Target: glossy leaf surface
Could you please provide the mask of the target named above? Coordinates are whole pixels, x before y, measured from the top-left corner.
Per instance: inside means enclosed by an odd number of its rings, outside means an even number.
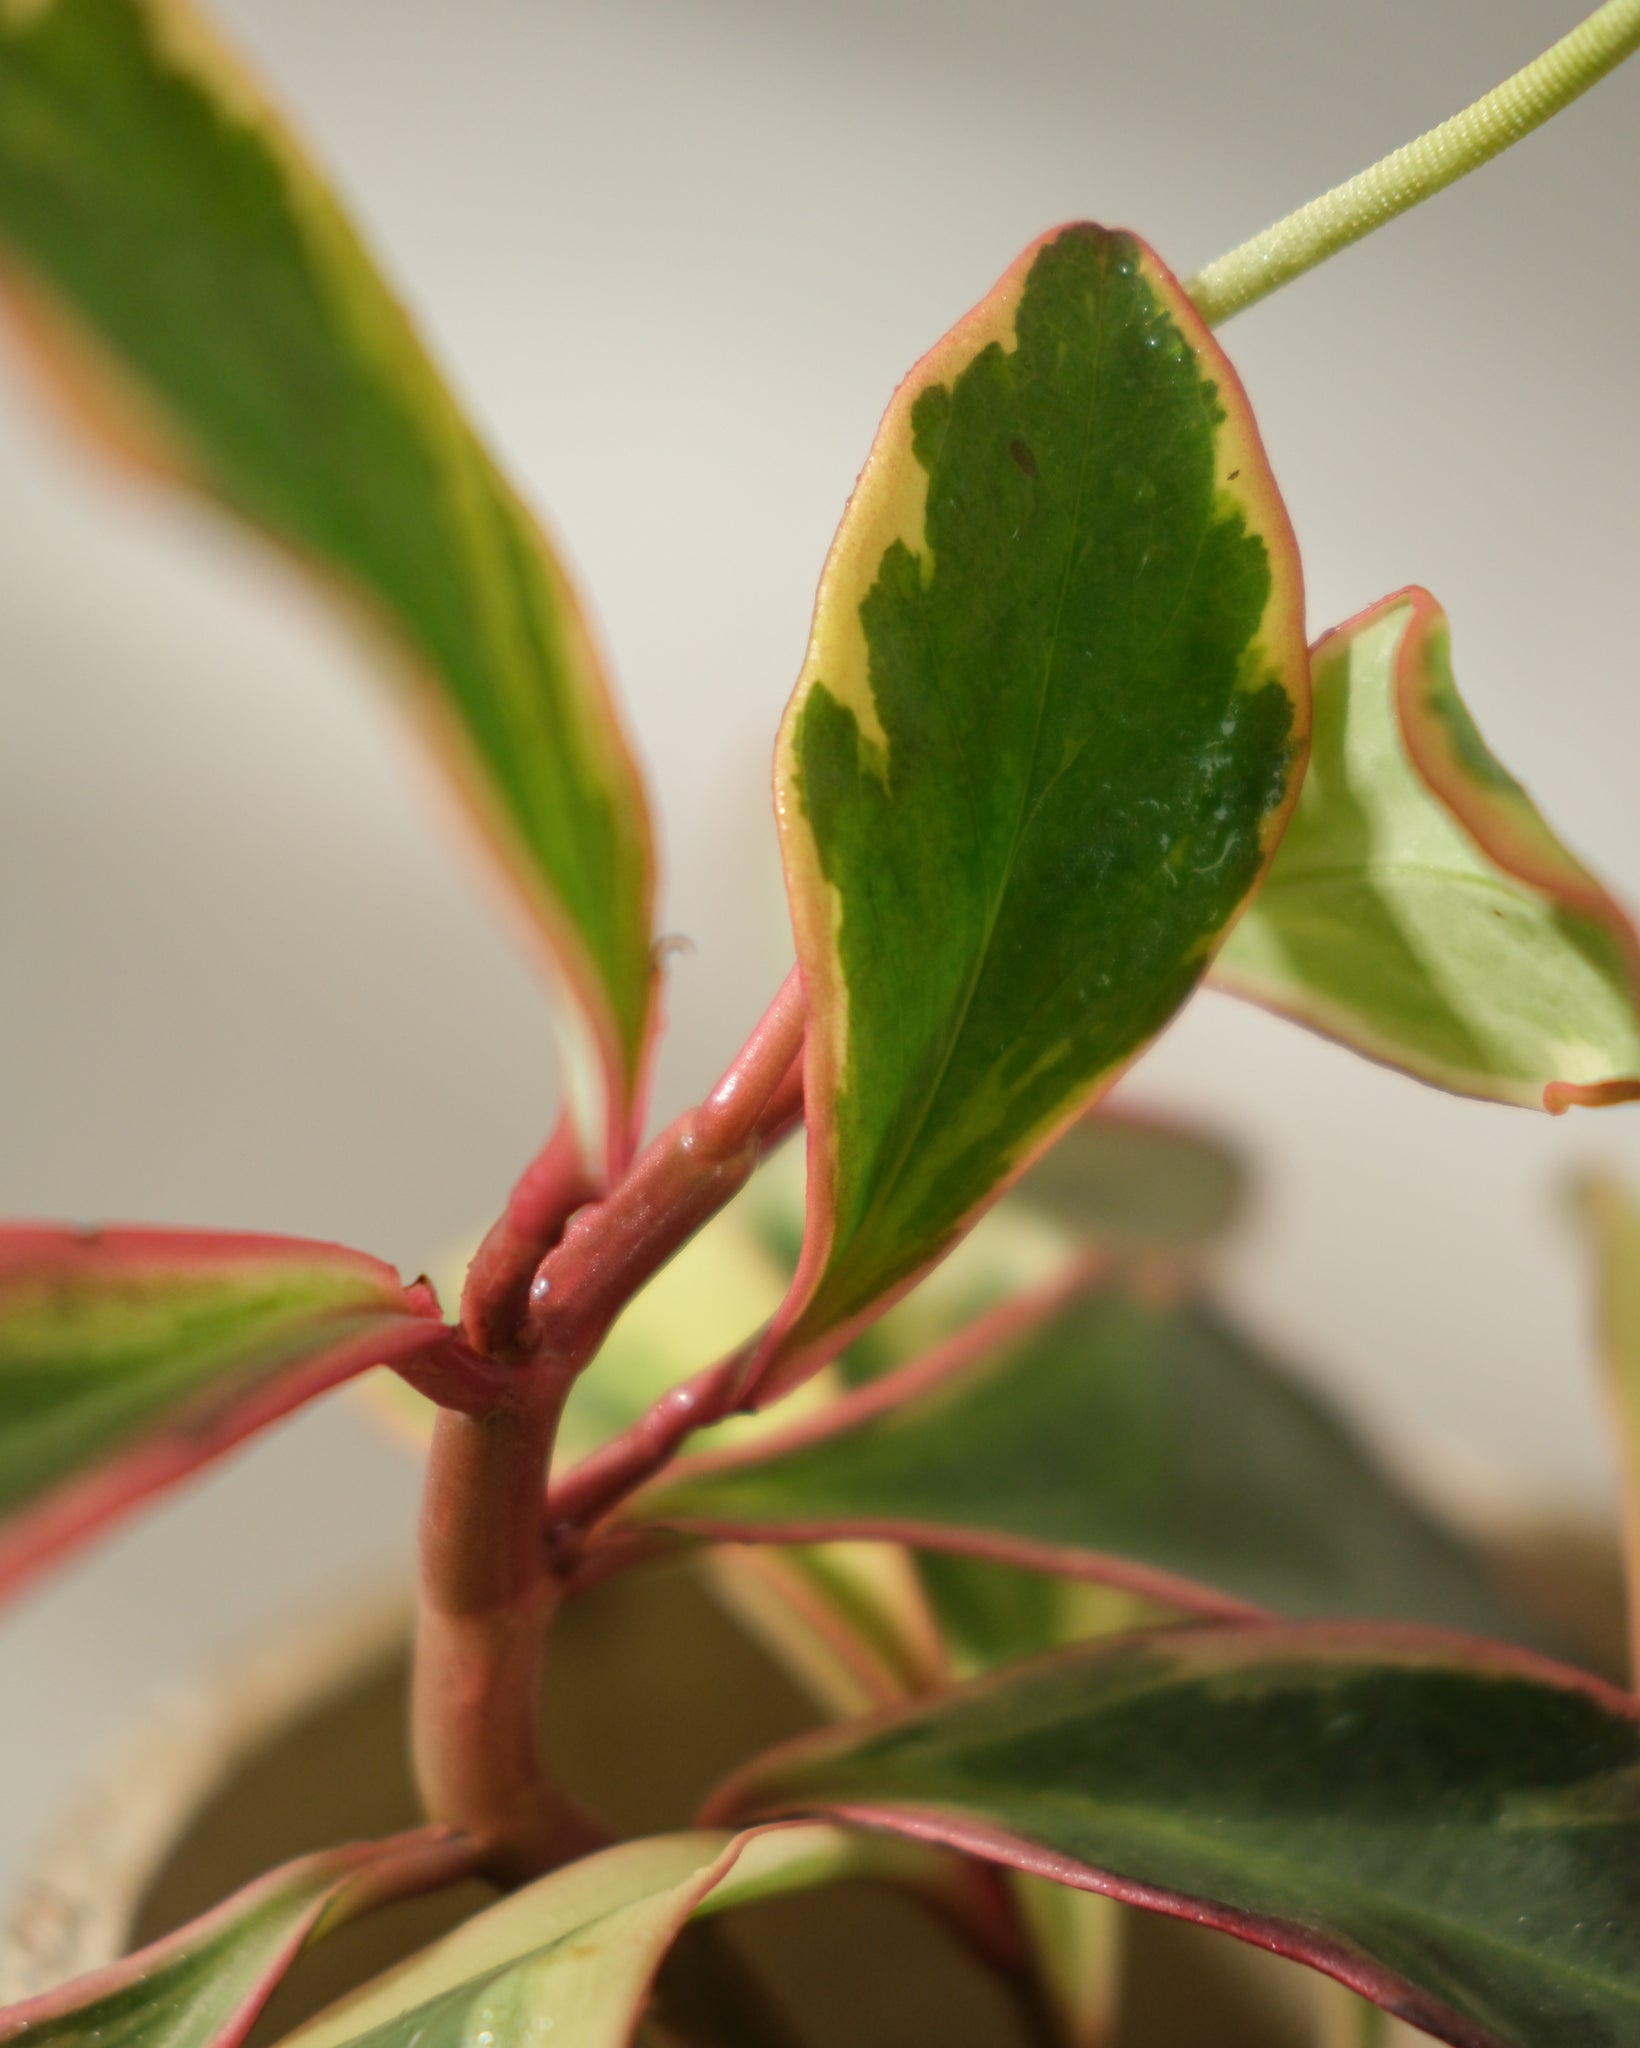
[[[360,1913],[397,1898],[453,1883],[466,1874],[471,1861],[461,1841],[440,1830],[430,1830],[306,1857],[262,1878],[198,1920],[137,1954],[35,1999],[0,2011],[0,2043],[56,2048],[236,2048],[304,1946]]]
[[[404,1363],[447,1344],[449,1334],[424,1293],[408,1294],[389,1266],[337,1246],[292,1239],[140,1229],[76,1230],[48,1225],[0,1226],[0,1587],[6,1587],[121,1509],[181,1477],[302,1402],[376,1363]]]
[[[1484,1562],[1396,1490],[1349,1428],[1197,1299],[1160,1297],[1115,1278],[1054,1305],[1051,1293],[1029,1318],[1009,1308],[923,1363],[852,1395],[786,1435],[676,1467],[632,1503],[635,1518],[726,1540],[799,1542],[856,1537],[886,1539],[1107,1581],[1186,1608],[1415,1620],[1503,1633],[1530,1629],[1495,1590]]]
[[[756,1763],[713,1804],[720,1813],[827,1812],[907,1832],[1215,1926],[1317,1965],[1441,2038],[1473,2048],[1617,2048],[1640,2037],[1640,1821],[1633,1790],[1640,1768],[1640,1710],[1631,1698],[1538,1660],[1483,1644],[1384,1629],[1249,1626],[1172,1630],[1064,1652],[979,1682],[940,1701],[799,1741]]]
[[[801,1825],[732,1835],[701,1832],[630,1842],[565,1867],[486,1910],[425,1951],[344,1999],[287,2038],[290,2048],[336,2048],[369,2042],[372,2048],[468,2048],[475,2042],[506,2048],[563,2041],[577,2048],[627,2048],[666,1950],[691,1917],[856,1872],[880,1859],[880,1850],[841,1829]]]
[[[788,1382],[940,1254],[1015,1172],[1111,1081],[1182,1003],[1264,864],[1294,789],[1306,722],[1307,668],[1293,539],[1234,374],[1164,266],[1133,237],[1075,225],[1036,243],[903,384],[890,407],[825,567],[807,660],[779,739],[775,776],[787,881],[810,1012],[806,1059],[811,1211],[800,1279],[756,1369],[774,1387]]]
[[[1526,793],[1489,753],[1453,683],[1446,616],[1426,591],[1397,593],[1318,642],[1313,654],[1314,724],[1311,759],[1299,803],[1266,880],[1215,966],[1216,980],[1386,1063],[1457,1092],[1553,1110],[1640,1095],[1640,942],[1622,909],[1553,835]]]
[[[642,797],[575,594],[536,525],[475,436],[316,171],[244,73],[180,0],[50,0],[0,7],[0,239],[26,332],[81,416],[128,452],[188,478],[303,557],[391,639],[420,709],[449,751],[457,776],[578,999],[592,1060],[583,1112],[591,1154],[624,1147],[643,1060],[650,1001],[650,857]],[[596,1068],[610,1084],[609,1130]]]

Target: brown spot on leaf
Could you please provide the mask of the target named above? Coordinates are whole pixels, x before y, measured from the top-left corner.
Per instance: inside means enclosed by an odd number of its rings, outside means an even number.
[[[1009,442],[1008,453],[1015,464],[1026,477],[1035,480],[1039,474],[1037,462],[1031,449],[1023,439],[1016,437]]]

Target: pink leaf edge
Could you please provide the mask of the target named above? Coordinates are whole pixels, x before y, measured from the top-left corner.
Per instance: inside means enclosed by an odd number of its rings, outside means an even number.
[[[775,1746],[722,1781],[700,1808],[701,1825],[820,1813],[856,1826],[901,1834],[1175,1918],[1206,1926],[1316,1969],[1399,2018],[1459,2048],[1515,2048],[1515,2044],[1468,2019],[1340,1937],[1316,1934],[1290,1922],[1135,1880],[1057,1854],[1001,1826],[935,1805],[886,1799],[804,1800],[776,1795],[761,1805],[756,1785],[783,1767],[922,1717],[937,1703],[924,1700],[887,1707],[837,1729],[821,1729]],[[1246,1656],[1301,1657],[1362,1651],[1415,1666],[1420,1663],[1516,1677],[1584,1695],[1614,1716],[1640,1725],[1640,1697],[1532,1651],[1455,1632],[1403,1624],[1253,1622],[1224,1626],[1192,1622],[1054,1650],[955,1688],[965,1701],[1008,1688],[1022,1672],[1067,1663],[1138,1641],[1164,1646],[1169,1639],[1209,1645],[1220,1639]]]

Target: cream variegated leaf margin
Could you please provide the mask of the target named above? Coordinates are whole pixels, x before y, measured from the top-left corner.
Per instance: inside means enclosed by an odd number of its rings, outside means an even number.
[[[321,1242],[222,1232],[80,1227],[36,1223],[0,1225],[0,1594],[7,1594],[121,1514],[173,1485],[302,1404],[379,1364],[393,1364],[421,1382],[431,1369],[449,1396],[464,1373],[430,1291],[420,1282],[406,1289],[392,1269],[366,1255]]]
[[[733,1833],[702,1831],[624,1843],[554,1872],[474,1917],[439,1942],[345,1998],[285,2039],[285,2048],[467,2048],[628,2048],[661,1962],[688,1919],[843,1877],[909,1866],[888,1845],[836,1826],[799,1824]]]
[[[111,452],[204,490],[303,560],[384,648],[502,868],[561,989],[566,1089],[594,1169],[618,1167],[633,1141],[650,1039],[652,857],[643,795],[578,597],[538,525],[481,444],[318,171],[243,66],[184,0],[0,0],[0,281],[28,350],[75,415]]]
[[[1311,760],[1297,807],[1266,879],[1214,965],[1213,980],[1425,1081],[1468,1095],[1555,1111],[1640,1096],[1640,943],[1623,909],[1554,835],[1527,794],[1488,751],[1453,683],[1446,616],[1430,594],[1415,587],[1388,598],[1317,642],[1312,659],[1314,720]]]
[[[942,1255],[1004,1186],[1110,1083],[1184,1001],[1271,851],[1295,788],[1308,718],[1300,577],[1289,525],[1236,376],[1161,260],[1133,236],[1078,222],[1041,238],[910,374],[894,397],[843,520],[820,585],[809,651],[776,748],[776,795],[787,884],[810,1018],[804,1065],[810,1177],[806,1243],[793,1293],[747,1371],[765,1402],[802,1379]]]

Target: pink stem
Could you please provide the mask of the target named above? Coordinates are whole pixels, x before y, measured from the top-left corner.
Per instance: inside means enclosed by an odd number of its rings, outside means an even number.
[[[487,1872],[503,1882],[524,1880],[596,1844],[596,1833],[548,1779],[540,1746],[540,1692],[543,1638],[558,1596],[558,1585],[544,1568],[539,1537],[539,1497],[564,1393],[542,1373],[520,1373],[514,1399],[481,1417],[446,1410],[438,1416],[425,1491],[421,1533],[421,1595],[413,1686],[413,1732],[418,1779],[429,1818],[459,1827],[477,1843]]]
[[[517,1182],[502,1213],[481,1244],[468,1269],[461,1307],[462,1326],[469,1341],[483,1354],[504,1355],[512,1348],[527,1308],[530,1282],[537,1268],[559,1240],[569,1215],[598,1193],[571,1121],[566,1116]]]
[[[799,969],[794,966],[733,1064],[694,1115],[695,1144],[706,1154],[723,1157],[740,1149],[758,1130],[767,1107],[789,1075],[802,1048],[806,1019],[804,992]]]
[[[503,1391],[479,1413],[441,1412],[429,1462],[421,1532],[421,1599],[413,1693],[414,1744],[418,1777],[429,1816],[460,1828],[479,1843],[489,1875],[517,1883],[594,1844],[594,1827],[551,1783],[540,1748],[539,1704],[545,1634],[566,1576],[542,1539],[541,1507],[558,1422],[570,1388],[635,1290],[744,1183],[763,1153],[801,1114],[802,993],[794,970],[737,1058],[707,1100],[648,1147],[617,1186],[597,1201],[570,1127],[561,1127],[519,1182],[473,1265],[463,1299],[464,1331],[476,1351],[503,1361]]]
[[[759,1340],[755,1340],[667,1392],[621,1434],[580,1462],[548,1495],[546,1515],[549,1542],[556,1554],[570,1561],[578,1553],[583,1534],[669,1464],[689,1435],[733,1414],[744,1387],[745,1372]]]
[[[626,1179],[602,1202],[585,1207],[572,1218],[558,1247],[543,1261],[532,1285],[520,1342],[527,1355],[573,1377],[589,1362],[618,1314],[640,1286],[745,1184],[762,1149],[755,1140],[725,1159],[701,1154],[694,1145],[691,1115],[677,1121],[639,1157]]]
[[[608,1198],[582,1207],[569,1221],[558,1244],[541,1263],[531,1288],[521,1339],[527,1355],[575,1375],[593,1356],[619,1311],[645,1281],[742,1187],[767,1149],[788,1131],[801,1111],[801,1049],[805,1018],[800,984],[795,968],[735,1061],[702,1105],[680,1118],[648,1147]]]
[[[588,1531],[672,1462],[685,1440],[698,1430],[754,1405],[746,1380],[762,1339],[761,1332],[715,1365],[668,1391],[620,1435],[579,1463],[549,1494],[547,1517],[550,1544],[563,1558],[577,1555]],[[1095,1252],[1061,1275],[999,1306],[921,1358],[827,1406],[823,1414],[750,1448],[721,1454],[724,1464],[757,1463],[798,1443],[828,1438],[925,1392],[1094,1283],[1108,1267],[1106,1255]],[[848,1332],[834,1333],[841,1350]]]
[[[609,1444],[582,1461],[551,1493],[547,1510],[548,1544],[567,1570],[572,1570],[585,1532],[668,1464],[690,1435],[738,1411],[757,1339],[670,1390]],[[747,1117],[757,1155],[773,1148],[803,1116],[803,1059],[800,1039],[779,1079],[767,1091],[755,1116]],[[791,976],[764,1019],[765,1027],[776,1016],[793,985]],[[721,1095],[742,1068],[738,1061],[709,1102]]]

